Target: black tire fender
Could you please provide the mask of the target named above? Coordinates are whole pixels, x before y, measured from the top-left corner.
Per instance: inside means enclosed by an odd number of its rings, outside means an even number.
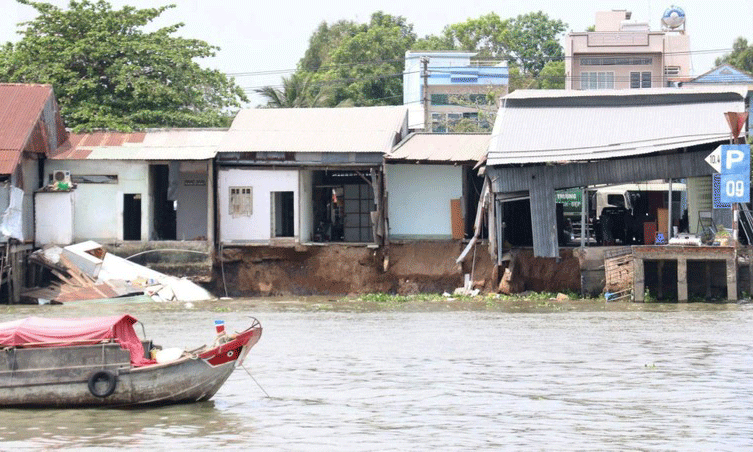
[[[100,370],[91,375],[88,380],[88,388],[91,394],[96,397],[103,398],[110,396],[115,391],[117,383],[117,377],[114,372],[107,370]],[[100,382],[106,382],[106,386],[103,390],[97,387]]]

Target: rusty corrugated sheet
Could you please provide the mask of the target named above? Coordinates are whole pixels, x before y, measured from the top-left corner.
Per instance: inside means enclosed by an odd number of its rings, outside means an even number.
[[[20,158],[20,152],[17,150],[10,150],[4,149],[0,151],[0,174],[12,174],[16,167]]]
[[[0,149],[13,149],[20,150],[26,143],[30,132],[40,118],[41,113],[48,99],[52,94],[52,87],[48,85],[8,84],[0,84]]]
[[[394,148],[392,152],[384,158],[389,161],[396,161],[403,160],[407,161],[444,162],[476,162],[483,158],[486,154],[491,134],[487,133],[430,133],[418,132],[410,135]]]
[[[10,174],[14,172],[20,160],[22,151],[48,153],[57,147],[57,134],[58,124],[53,120],[45,118],[52,115],[47,115],[46,109],[54,110],[55,106],[52,88],[50,85],[20,84],[0,84],[0,174]],[[45,124],[46,119],[50,124]]]
[[[82,134],[71,134],[63,147],[63,151],[53,158],[59,160],[80,160],[84,159],[95,160],[204,160],[213,158],[221,141],[228,129],[156,129],[147,131],[130,133],[110,132],[98,132]]]

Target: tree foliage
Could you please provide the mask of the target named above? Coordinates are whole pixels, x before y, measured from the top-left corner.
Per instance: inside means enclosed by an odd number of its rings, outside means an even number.
[[[494,12],[459,23],[447,25],[440,34],[417,39],[413,26],[400,16],[393,16],[380,11],[373,13],[367,25],[343,20],[330,25],[323,21],[311,35],[308,48],[299,63],[296,75],[309,80],[310,98],[323,89],[326,93],[323,103],[327,106],[350,105],[358,106],[402,104],[402,73],[404,69],[404,56],[407,50],[420,51],[459,50],[479,53],[477,59],[491,59],[509,61],[511,68],[511,90],[517,87],[552,88],[564,85],[564,64],[550,65],[554,62],[562,63],[564,52],[558,40],[567,25],[559,20],[551,19],[543,12],[530,13],[509,19],[502,19]],[[540,82],[537,76],[546,69],[547,79]],[[560,70],[563,76],[561,84],[553,83]],[[278,101],[273,101],[267,106],[276,106]]]
[[[331,66],[325,73],[320,83],[331,87],[333,94],[331,104],[336,105],[348,99],[355,106],[383,105],[394,105],[402,103],[402,75],[405,52],[410,49],[416,38],[412,25],[407,23],[403,17],[377,12],[371,15],[370,24],[351,36],[344,37],[337,47],[331,53]]]
[[[268,101],[265,107],[274,108],[287,108],[320,107],[326,105],[326,90],[318,89],[314,85],[312,73],[301,72],[292,74],[290,77],[282,77],[282,88],[268,86],[254,90]]]
[[[517,66],[526,74],[537,76],[548,62],[563,60],[564,52],[558,39],[568,26],[560,20],[549,18],[547,14],[540,11],[502,20],[496,13],[491,13],[459,23],[446,26],[439,36],[428,36],[418,41],[416,48],[422,50],[460,50],[477,52],[479,59],[488,58],[506,60],[512,65]]]
[[[748,45],[748,40],[742,37],[738,37],[733,44],[733,49],[731,53],[727,54],[720,58],[717,58],[715,62],[716,66],[728,64],[736,68],[749,73],[753,73],[753,45]]]
[[[566,84],[565,81],[566,74],[565,73],[565,63],[562,59],[558,61],[551,61],[546,63],[539,74],[539,84],[538,88],[543,89],[565,89]]]
[[[17,0],[36,9],[39,14],[35,19],[22,24],[22,39],[16,44],[7,43],[0,51],[0,82],[47,83],[53,86],[66,124],[75,130],[110,129],[126,131],[151,127],[207,127],[228,125],[231,117],[229,110],[240,107],[240,102],[248,100],[241,88],[221,72],[200,67],[194,60],[213,56],[218,48],[199,40],[182,38],[174,35],[183,24],[179,23],[146,33],[143,28],[174,5],[143,9],[127,6],[115,11],[105,0],[71,0],[66,11],[47,3],[25,0]]]
[[[560,34],[564,32],[567,25],[560,20],[552,20],[544,13],[540,11],[519,16],[515,19],[510,20],[509,28],[508,53],[509,58],[523,68],[525,72],[537,76],[547,63],[551,61],[561,61],[564,57],[564,51],[558,39]]]

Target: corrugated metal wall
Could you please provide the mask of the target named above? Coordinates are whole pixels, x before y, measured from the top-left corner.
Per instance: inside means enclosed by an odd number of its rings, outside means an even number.
[[[657,179],[675,179],[711,175],[714,169],[703,160],[716,147],[715,143],[702,150],[668,155],[648,156],[560,165],[536,165],[520,167],[490,167],[486,169],[491,180],[493,193],[500,194],[523,191],[529,191],[531,198],[531,213],[532,219],[535,257],[558,257],[556,222],[555,190],[599,184],[614,184]]]

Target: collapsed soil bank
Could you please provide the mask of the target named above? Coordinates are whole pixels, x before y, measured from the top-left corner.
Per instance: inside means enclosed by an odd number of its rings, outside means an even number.
[[[394,293],[402,295],[451,292],[463,286],[466,274],[472,275],[472,286],[484,292],[497,292],[514,293],[526,290],[580,290],[579,266],[577,260],[566,259],[561,261],[534,258],[529,249],[514,253],[514,284],[499,284],[507,264],[496,270],[485,246],[479,246],[462,265],[455,263],[466,244],[459,240],[393,243],[387,248],[375,248],[362,245],[329,244],[325,246],[272,247],[266,246],[225,247],[215,260],[212,289],[215,294],[236,297],[248,296],[325,295],[341,295],[371,293]]]

